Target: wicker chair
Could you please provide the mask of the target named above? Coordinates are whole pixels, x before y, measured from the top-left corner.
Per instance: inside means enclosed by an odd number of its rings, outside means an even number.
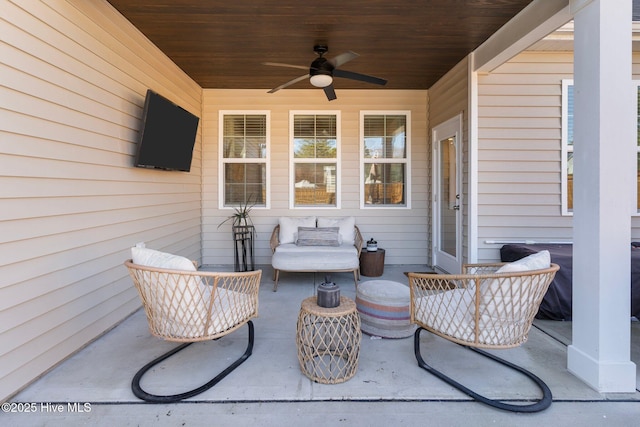
[[[150,362],[138,371],[132,380],[132,391],[139,398],[148,402],[161,403],[175,402],[194,396],[211,388],[242,363],[251,355],[254,341],[254,329],[251,319],[258,316],[258,294],[261,276],[261,271],[225,273],[196,271],[174,270],[138,265],[129,260],[125,264],[142,300],[151,333],[156,336],[165,340],[184,343]],[[154,395],[143,390],[140,385],[140,380],[148,370],[195,342],[218,339],[242,327],[246,323],[248,327],[248,345],[243,355],[209,382],[195,389],[175,395]]]
[[[464,266],[463,275],[408,273],[411,296],[411,321],[419,326],[414,335],[414,352],[419,366],[478,401],[500,409],[516,412],[536,412],[548,408],[552,401],[551,392],[546,384],[531,372],[480,349],[506,349],[519,346],[526,341],[535,315],[544,296],[559,267],[552,263],[550,268],[519,272],[497,273],[498,268],[504,264],[470,264]],[[426,363],[420,353],[420,335],[423,329],[472,350],[511,368],[529,377],[542,391],[543,397],[534,403],[525,405],[508,404],[485,397],[469,389]]]

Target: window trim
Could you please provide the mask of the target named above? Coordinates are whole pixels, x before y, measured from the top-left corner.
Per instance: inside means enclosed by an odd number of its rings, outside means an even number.
[[[567,161],[568,153],[573,152],[574,146],[568,144],[568,87],[574,84],[574,79],[562,79],[562,89],[561,98],[562,96],[561,125],[562,126],[561,135],[561,216],[573,216],[573,210],[569,210],[568,205],[568,184]],[[636,217],[640,216],[640,209],[638,209],[638,199],[637,201],[638,188],[636,187],[632,197],[635,203],[636,209],[632,216]],[[637,99],[640,97],[640,80],[633,80],[633,86],[635,89]],[[636,152],[640,155],[640,145],[636,143]],[[638,173],[636,160],[636,178]],[[636,110],[637,110],[638,101],[636,98]],[[640,112],[636,111],[636,118]],[[638,137],[636,134],[636,142]]]
[[[412,123],[410,110],[361,110],[359,124],[359,179],[358,177],[359,187],[360,209],[391,209],[395,210],[402,209],[411,209],[411,149],[411,133]],[[365,189],[364,176],[365,164],[368,160],[364,155],[364,118],[368,115],[377,116],[404,115],[406,119],[406,157],[403,159],[396,159],[392,158],[383,160],[382,163],[405,164],[406,187],[405,191],[406,203],[403,205],[393,205],[389,204],[377,205],[369,205],[365,204]]]
[[[634,104],[636,107],[636,114],[635,116],[637,121],[636,130],[636,162],[635,160],[636,168],[636,188],[633,194],[634,206],[636,206],[636,209],[632,216],[640,216],[640,209],[638,206],[638,186],[640,186],[637,177],[639,172],[638,169],[638,156],[640,156],[640,146],[638,143],[638,130],[640,123],[639,114],[640,116],[640,111],[638,111],[638,100],[640,97],[640,80],[632,80],[633,86],[635,87],[636,97],[636,101]]]
[[[271,133],[271,125],[270,110],[219,110],[218,121],[218,205],[218,209],[223,210],[233,210],[238,205],[225,205],[225,164],[230,163],[239,163],[246,164],[248,163],[265,164],[266,177],[265,178],[265,205],[257,205],[252,209],[270,209],[271,195],[270,187],[271,175],[270,167]],[[224,158],[224,117],[227,115],[264,115],[266,120],[265,158]]]
[[[290,110],[289,113],[289,208],[293,210],[316,209],[334,209],[341,209],[341,189],[342,185],[341,162],[342,143],[341,130],[341,110]],[[316,158],[312,159],[296,159],[294,152],[294,119],[296,115],[336,115],[336,159],[323,158],[321,159]],[[336,163],[336,202],[335,206],[310,205],[306,206],[295,206],[295,167],[296,163]]]
[[[568,90],[569,86],[573,86],[573,79],[562,79],[561,108],[561,216],[573,216],[573,210],[569,210],[568,203],[568,173],[567,169],[568,165],[567,158],[569,152],[573,152],[573,146],[569,146],[568,141],[568,109],[569,105]]]

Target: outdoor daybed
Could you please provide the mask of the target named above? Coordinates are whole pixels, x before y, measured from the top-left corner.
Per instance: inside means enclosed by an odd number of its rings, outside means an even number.
[[[327,218],[311,216],[309,217],[281,217],[278,224],[273,230],[270,242],[272,253],[272,264],[274,272],[274,293],[277,289],[280,271],[301,272],[353,272],[356,286],[359,278],[359,261],[363,240],[354,217]]]

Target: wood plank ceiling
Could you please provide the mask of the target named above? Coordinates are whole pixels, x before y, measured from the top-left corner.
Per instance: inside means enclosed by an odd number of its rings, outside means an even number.
[[[323,1],[275,0],[107,0],[203,88],[256,89],[270,89],[304,74],[305,70],[267,66],[262,62],[278,62],[308,67],[316,57],[312,47],[319,43],[328,45],[327,59],[351,49],[361,56],[343,65],[342,69],[388,79],[387,89],[427,89],[457,63],[481,44],[498,29],[529,4],[533,0],[424,0],[402,1],[378,0],[327,0]],[[334,79],[336,89],[381,87],[346,79]],[[290,88],[311,88],[309,80],[303,80]]]

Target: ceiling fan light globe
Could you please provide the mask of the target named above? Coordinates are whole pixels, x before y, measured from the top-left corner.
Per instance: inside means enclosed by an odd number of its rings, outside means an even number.
[[[332,84],[332,76],[324,74],[317,74],[310,77],[310,82],[313,86],[317,87],[322,88],[326,87]]]

